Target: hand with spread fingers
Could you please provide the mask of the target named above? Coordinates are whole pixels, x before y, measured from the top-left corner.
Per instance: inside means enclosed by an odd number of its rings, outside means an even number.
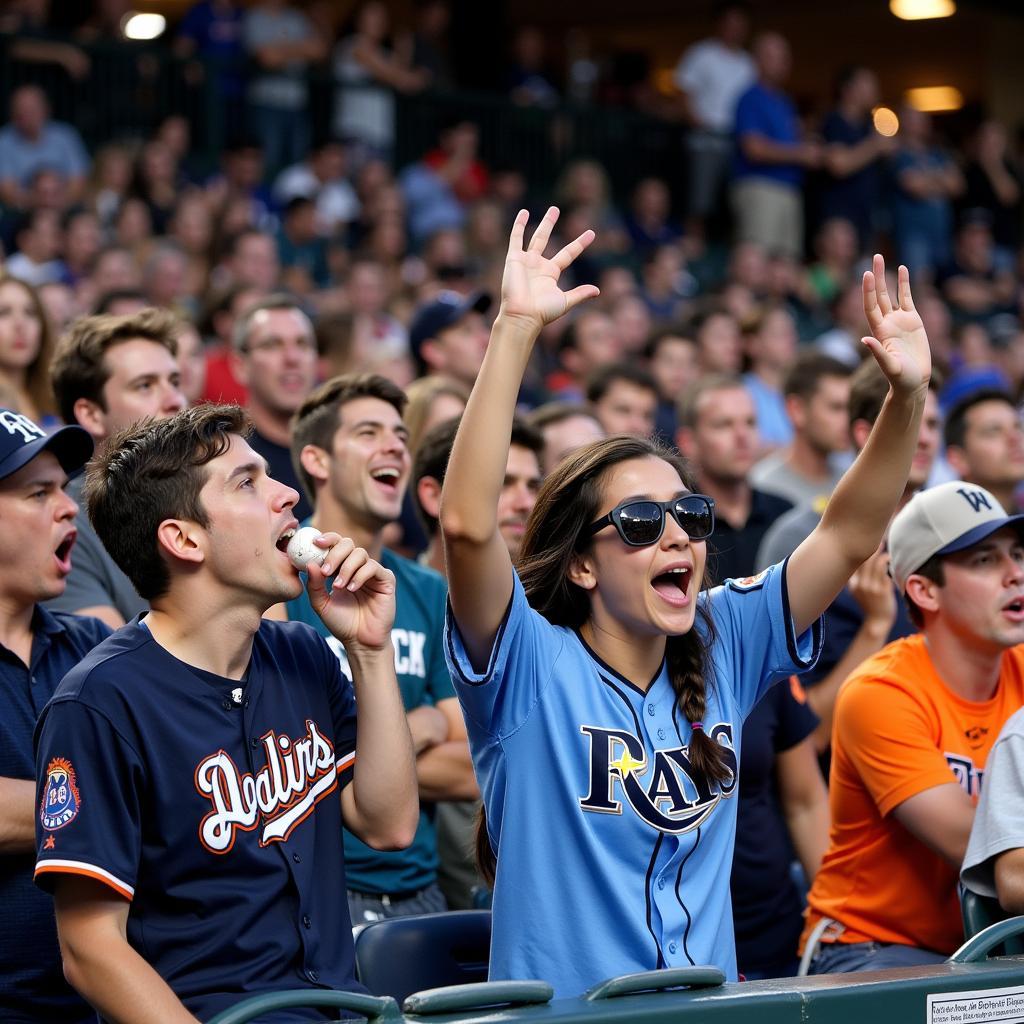
[[[865,272],[863,280],[864,310],[872,336],[863,339],[894,390],[907,394],[918,392],[923,396],[931,373],[930,348],[922,320],[914,305],[911,293],[908,269],[902,265],[898,267],[898,283],[897,302],[894,306],[887,290],[884,259],[877,253],[873,260],[873,270]]]
[[[390,637],[396,609],[396,586],[394,574],[368,555],[366,550],[336,533],[323,533],[316,541],[317,545],[329,549],[322,565],[311,562],[307,567],[307,591],[311,605],[333,635],[343,643],[350,654],[353,647],[376,651],[390,647]],[[331,591],[327,591],[326,580],[333,576]]]
[[[559,277],[594,240],[594,232],[588,229],[549,259],[543,255],[559,215],[557,207],[550,207],[539,224],[528,247],[524,248],[524,235],[529,216],[526,210],[519,211],[512,228],[502,284],[500,315],[509,321],[522,322],[536,332],[582,302],[599,294],[599,289],[593,285],[582,285],[563,292],[558,285]]]

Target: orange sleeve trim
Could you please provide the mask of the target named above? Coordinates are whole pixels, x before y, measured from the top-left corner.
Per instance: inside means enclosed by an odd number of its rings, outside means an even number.
[[[75,862],[53,861],[44,861],[36,865],[34,877],[47,873],[58,874],[71,874],[94,879],[112,889],[131,903],[134,896],[134,889],[101,869]]]

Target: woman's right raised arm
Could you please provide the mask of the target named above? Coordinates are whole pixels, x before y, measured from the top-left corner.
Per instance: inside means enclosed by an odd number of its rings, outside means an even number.
[[[528,247],[523,246],[528,213],[522,209],[513,224],[502,284],[501,303],[483,363],[458,429],[442,491],[440,522],[445,548],[452,611],[475,669],[483,671],[512,593],[511,560],[498,528],[497,505],[505,474],[514,412],[520,386],[535,341],[542,327],[599,292],[595,285],[582,285],[564,293],[558,286],[558,278],[595,238],[589,229],[548,260],[543,254],[559,214],[554,206],[546,212]]]

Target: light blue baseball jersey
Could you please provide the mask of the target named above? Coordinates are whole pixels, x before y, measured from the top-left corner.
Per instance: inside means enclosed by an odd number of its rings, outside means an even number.
[[[717,637],[713,645],[704,730],[726,747],[734,778],[721,785],[695,780],[687,756],[691,728],[680,712],[664,666],[645,692],[605,664],[573,629],[553,626],[530,607],[518,577],[485,673],[474,672],[449,609],[445,647],[467,723],[476,772],[486,806],[490,839],[497,856],[490,969],[491,979],[538,978],[551,982],[558,997],[574,996],[609,976],[661,967],[712,963],[737,978],[729,885],[736,823],[736,771],[742,721],[773,682],[813,665],[821,645],[820,621],[798,639],[790,616],[783,563],[749,580],[731,580],[699,597],[711,613]]]

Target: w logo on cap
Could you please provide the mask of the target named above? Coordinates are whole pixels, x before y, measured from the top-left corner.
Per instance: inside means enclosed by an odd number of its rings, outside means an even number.
[[[956,493],[960,495],[970,504],[972,511],[976,513],[980,512],[983,507],[987,510],[992,511],[992,505],[986,493],[979,490],[969,490],[965,488],[958,488]]]
[[[2,410],[0,414],[0,423],[10,435],[20,434],[25,443],[47,436],[41,428],[25,415],[9,410]]]

